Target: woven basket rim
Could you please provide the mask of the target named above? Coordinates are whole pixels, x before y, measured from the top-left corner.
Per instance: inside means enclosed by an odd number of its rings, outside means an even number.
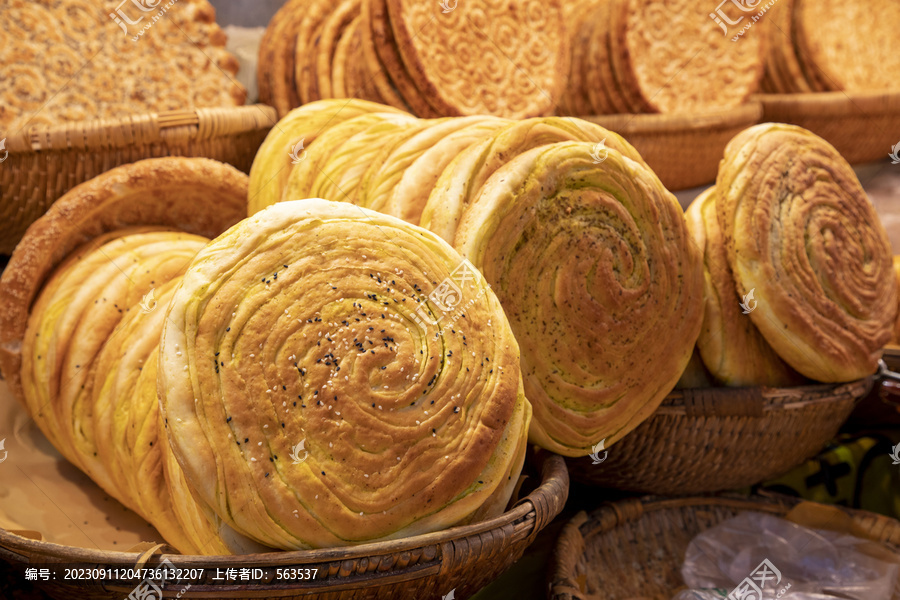
[[[252,566],[317,563],[328,561],[357,559],[390,554],[439,544],[494,530],[528,518],[530,514],[552,505],[557,487],[561,486],[565,492],[568,488],[568,473],[562,456],[546,453],[541,458],[541,484],[502,515],[489,520],[469,525],[458,526],[431,533],[393,540],[358,545],[309,550],[285,551],[237,555],[203,555],[163,554],[177,566],[216,563],[226,567],[231,563]],[[11,554],[29,559],[38,556],[50,562],[133,565],[141,552],[114,551],[75,547],[22,537],[0,527],[0,557]]]
[[[820,504],[807,500],[771,493],[746,496],[729,493],[725,494],[670,498],[652,495],[601,504],[591,512],[580,511],[565,525],[556,542],[548,570],[550,577],[549,598],[565,597],[572,592],[574,569],[584,550],[584,544],[588,538],[611,531],[624,524],[637,522],[649,513],[676,508],[724,507],[738,510],[783,515],[801,503]],[[885,543],[896,544],[893,540],[900,540],[900,521],[872,512],[838,506],[833,507],[856,519],[866,519],[873,524],[867,528],[871,533],[871,539],[878,539]]]
[[[99,118],[52,125],[36,125],[27,127],[7,137],[7,149],[10,155],[37,153],[44,151],[61,151],[103,149],[135,142],[148,143],[160,142],[167,132],[186,127],[195,129],[189,137],[194,140],[224,137],[274,127],[278,120],[276,110],[264,103],[243,106],[184,109],[136,114],[119,118]]]
[[[900,114],[900,89],[894,90],[847,92],[841,91],[792,94],[761,94],[753,97],[762,103],[767,118],[776,116],[780,118],[786,115],[797,115],[805,119],[827,117],[844,117],[856,115],[860,117]]]
[[[763,105],[757,98],[736,107],[699,113],[638,114],[589,115],[580,118],[593,122],[623,135],[636,134],[685,133],[693,132],[707,134],[717,131],[756,124],[761,120],[763,113]]]
[[[856,394],[861,398],[874,384],[878,377],[873,375],[866,378],[845,383],[815,384],[782,388],[763,387],[743,388],[735,388],[721,387],[674,390],[665,398],[655,414],[674,414],[683,415],[687,414],[686,407],[688,403],[685,399],[700,392],[717,404],[732,402],[738,396],[751,396],[762,405],[762,416],[772,412],[788,410],[801,410],[814,405],[845,400],[848,394]],[[712,408],[704,410],[692,404],[690,413],[692,416],[707,417],[722,416],[719,411]]]

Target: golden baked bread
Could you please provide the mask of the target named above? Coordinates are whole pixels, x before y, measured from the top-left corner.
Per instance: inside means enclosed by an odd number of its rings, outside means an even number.
[[[247,176],[230,166],[209,159],[172,157],[145,160],[115,168],[70,190],[49,209],[46,214],[31,225],[22,241],[18,245],[0,279],[0,370],[15,397],[23,399],[20,379],[21,349],[30,308],[50,273],[79,245],[104,233],[132,226],[163,226],[211,238],[246,215]]]
[[[643,159],[631,145],[620,136],[593,123],[579,119],[551,117],[524,120],[512,123],[480,142],[469,147],[450,162],[436,183],[428,199],[421,216],[421,225],[435,232],[449,242],[454,243],[458,223],[466,210],[491,175],[521,153],[542,145],[568,141],[588,141],[596,144],[594,150],[599,162],[608,149],[616,150],[633,160],[643,163]]]
[[[424,118],[489,114],[517,118],[551,114],[564,90],[569,69],[569,42],[563,22],[562,3],[558,0],[520,5],[514,2],[439,3],[422,0],[291,0],[272,18],[261,45],[259,81],[262,101],[275,105],[281,117],[298,105],[323,99],[349,97],[379,102]]]
[[[594,0],[578,4],[578,24],[570,28],[573,68],[560,112],[565,114],[658,113],[687,113],[730,108],[744,103],[759,87],[764,70],[767,29],[759,25],[749,29],[735,42],[735,30],[726,36],[710,19],[711,7],[688,0]],[[743,20],[751,24],[749,13]]]
[[[861,378],[874,373],[883,346],[890,339],[897,313],[898,285],[893,272],[891,249],[885,230],[851,167],[830,144],[809,131],[796,126],[767,123],[746,129],[728,144],[716,181],[718,217],[738,295],[744,297],[752,292],[758,306],[748,316],[779,356],[802,375],[821,382],[842,382]]]
[[[390,107],[362,100],[326,100],[307,104],[290,112],[270,131],[258,152],[251,167],[247,211],[251,215],[268,206],[280,201],[293,168],[306,160],[308,146],[322,133],[346,120],[371,112],[405,114]]]
[[[794,42],[807,78],[813,82],[814,89],[858,91],[865,90],[886,90],[898,88],[897,75],[900,71],[900,57],[894,43],[900,23],[900,3],[893,0],[849,0],[839,3],[825,3],[808,0],[794,0],[793,29],[796,36]]]
[[[481,271],[498,295],[521,348],[525,392],[535,409],[529,440],[545,448],[567,456],[585,456],[603,439],[608,446],[628,433],[655,410],[680,377],[690,359],[702,322],[703,279],[700,254],[689,237],[680,205],[649,169],[609,147],[603,161],[596,161],[595,145],[587,142],[562,142],[535,147],[502,166],[488,179],[464,213],[455,237],[455,247]]]
[[[437,236],[393,218],[343,203],[307,200],[278,203],[239,223],[199,252],[170,303],[160,346],[159,393],[172,449],[198,499],[238,532],[278,549],[320,547],[404,537],[500,513],[510,496],[523,460],[530,410],[522,390],[517,345],[499,303],[483,277]]]
[[[434,138],[424,135],[418,136],[394,150],[386,160],[378,177],[372,184],[373,189],[368,195],[372,199],[366,206],[401,218],[411,223],[418,225],[431,191],[447,165],[460,153],[508,124],[508,120],[491,117],[462,117],[453,121],[453,125],[439,131],[431,131],[439,137]]]
[[[206,0],[181,0],[170,7],[138,8],[136,3],[105,0],[90,3],[79,0],[5,0],[0,6],[0,20],[3,24],[0,47],[0,131],[12,134],[32,125],[52,125],[97,118],[115,118],[166,110],[242,105],[247,94],[235,78],[238,67],[237,59],[225,51],[225,35],[215,22],[215,10]]]
[[[733,276],[728,262],[724,240],[718,221],[716,188],[712,186],[695,199],[686,212],[688,231],[703,255],[705,287],[704,318],[697,344],[699,353],[708,371],[719,381],[729,386],[759,386],[784,387],[801,383],[804,379],[787,365],[769,345],[753,323],[749,315],[758,305],[758,300],[751,296],[744,298],[737,293]]]
[[[178,510],[189,510],[190,498],[180,498],[166,485],[158,434],[155,374],[152,367],[168,297],[194,254],[207,242],[205,237],[172,230],[181,229],[211,236],[237,221],[244,211],[247,177],[231,167],[208,159],[165,158],[148,160],[116,168],[70,191],[30,228],[0,279],[0,369],[12,390],[56,447],[114,497],[152,523],[170,543],[183,552],[201,552],[184,532],[190,528],[177,516]],[[205,519],[194,527],[206,533],[208,552],[258,551],[263,547],[226,530],[221,534]],[[217,541],[222,534],[231,540],[227,546]]]
[[[557,0],[519,4],[512,2],[459,2],[452,11],[439,11],[432,0],[386,0],[391,27],[396,38],[397,49],[412,80],[424,98],[443,115],[493,114],[510,118],[523,118],[546,115],[552,112],[565,86],[569,60],[568,40],[565,32],[561,3]]]
[[[401,114],[373,112],[345,120],[322,131],[309,148],[305,159],[293,169],[282,194],[281,200],[296,200],[314,197],[323,197],[329,200],[355,202],[359,185],[372,159],[384,145],[389,145],[396,135],[407,137],[424,127],[425,123],[409,115]]]

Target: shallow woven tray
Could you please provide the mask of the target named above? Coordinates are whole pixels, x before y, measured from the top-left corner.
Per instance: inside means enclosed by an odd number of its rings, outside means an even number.
[[[763,103],[763,117],[765,121],[790,123],[806,128],[827,140],[851,163],[871,162],[887,158],[894,144],[900,142],[900,90],[892,92],[869,92],[865,93],[837,92],[779,95],[761,95],[756,98]]]
[[[539,487],[498,518],[476,524],[394,541],[331,549],[217,557],[172,555],[154,555],[145,567],[157,567],[164,556],[178,569],[214,565],[224,569],[230,567],[267,567],[271,570],[287,567],[317,568],[318,572],[314,580],[276,581],[238,585],[234,582],[212,580],[216,574],[207,567],[203,584],[194,584],[179,597],[183,599],[250,599],[356,600],[383,598],[405,600],[438,599],[452,591],[461,598],[467,598],[494,579],[519,558],[538,533],[558,515],[567,500],[569,482],[564,461],[557,455],[538,455],[542,479]],[[0,559],[21,567],[38,563],[86,563],[98,566],[135,567],[139,554],[85,549],[31,540],[0,529]],[[123,600],[135,587],[134,583],[100,588],[92,581],[58,582],[39,589],[58,599],[101,600]],[[168,587],[165,598],[173,597],[183,586]]]
[[[694,115],[677,115],[655,114],[589,116],[583,118],[601,125],[622,135],[637,149],[665,186],[671,190],[686,189],[715,182],[718,166],[728,142],[741,131],[759,122],[763,113],[761,103],[752,102],[733,109]]]
[[[666,398],[654,414],[629,434],[609,448],[606,460],[595,465],[590,457],[567,460],[572,479],[586,483],[635,492],[665,495],[687,495],[743,488],[780,475],[817,453],[832,439],[860,399],[872,388],[874,377],[846,384],[809,386],[790,388],[712,388],[675,391]]]
[[[800,501],[784,498],[773,499],[756,497],[746,499],[693,497],[680,499],[632,499],[604,506],[590,514],[580,513],[565,526],[558,540],[550,570],[550,591],[548,597],[552,600],[668,600],[684,585],[680,572],[686,548],[694,536],[747,510],[783,516]],[[842,509],[858,527],[854,533],[886,544],[896,551],[900,549],[900,522],[883,516],[861,511]],[[900,600],[900,590],[894,594],[893,600]]]
[[[277,121],[275,109],[262,105],[170,111],[118,119],[100,119],[55,126],[33,127],[6,138],[7,157],[0,165],[0,254],[10,254],[30,224],[44,213],[53,202],[74,186],[116,166],[147,158],[168,156],[207,157],[231,164],[244,172],[248,172],[255,154],[269,130]]]

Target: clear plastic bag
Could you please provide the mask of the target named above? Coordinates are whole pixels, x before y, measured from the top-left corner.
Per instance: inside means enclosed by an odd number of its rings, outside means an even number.
[[[900,557],[881,545],[843,533],[804,527],[784,519],[761,513],[746,512],[694,537],[686,551],[682,575],[689,589],[679,593],[672,600],[775,600],[789,595],[789,600],[890,600],[896,589],[900,592]]]

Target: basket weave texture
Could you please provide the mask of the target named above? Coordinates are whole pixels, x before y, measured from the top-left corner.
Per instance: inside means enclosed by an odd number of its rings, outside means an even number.
[[[457,597],[468,598],[494,579],[519,558],[541,530],[557,516],[566,502],[569,484],[565,463],[560,456],[543,454],[539,456],[541,479],[540,486],[501,516],[489,521],[414,537],[353,547],[234,556],[211,557],[172,555],[155,555],[142,567],[157,567],[164,556],[177,568],[189,569],[214,563],[224,569],[230,567],[268,568],[272,571],[279,567],[318,568],[315,580],[277,581],[240,585],[226,581],[212,581],[217,573],[206,568],[203,584],[192,584],[180,599],[241,599],[260,598],[286,600],[356,600],[386,598],[405,600],[440,598],[454,589]],[[134,567],[138,561],[138,554],[82,549],[31,540],[0,529],[0,559],[22,567],[38,563],[59,562],[104,566]],[[102,600],[123,600],[136,586],[121,585],[104,587],[94,582],[83,580],[47,584],[47,594],[59,599]],[[180,588],[165,590],[174,597]]]
[[[768,94],[757,97],[763,104],[763,117],[765,121],[790,123],[806,128],[831,143],[848,162],[855,164],[885,159],[892,148],[900,139],[900,91],[892,92],[836,92],[801,94]]]
[[[589,515],[582,511],[564,527],[557,542],[549,573],[549,600],[669,600],[684,584],[680,573],[686,550],[690,542],[696,535],[748,510],[783,516],[799,502],[794,499],[753,497],[748,499],[691,497],[676,499],[649,498],[628,500],[603,506]],[[863,511],[840,509],[852,518],[854,535],[884,543],[895,551],[900,550],[900,521]],[[899,584],[892,600],[900,600]]]
[[[601,125],[624,136],[639,152],[669,190],[687,189],[715,182],[718,166],[728,142],[741,131],[759,122],[764,112],[759,102],[752,102],[736,108],[699,115],[681,115],[657,114],[589,116],[583,118]]]
[[[100,119],[55,126],[34,127],[10,136],[6,141],[7,156],[0,165],[0,254],[11,254],[29,225],[43,214],[56,199],[75,186],[117,166],[147,158],[170,156],[205,157],[228,163],[245,172],[249,172],[252,161],[265,136],[277,121],[275,109],[262,105],[171,111],[119,119]]]
[[[689,495],[742,488],[779,476],[820,451],[834,436],[849,416],[857,401],[868,393],[874,381],[870,378],[846,384],[809,386],[790,388],[712,388],[676,391],[666,398],[654,414],[631,433],[608,449],[606,459],[598,465],[589,457],[567,460],[572,480],[600,486],[635,492],[665,495]]]

